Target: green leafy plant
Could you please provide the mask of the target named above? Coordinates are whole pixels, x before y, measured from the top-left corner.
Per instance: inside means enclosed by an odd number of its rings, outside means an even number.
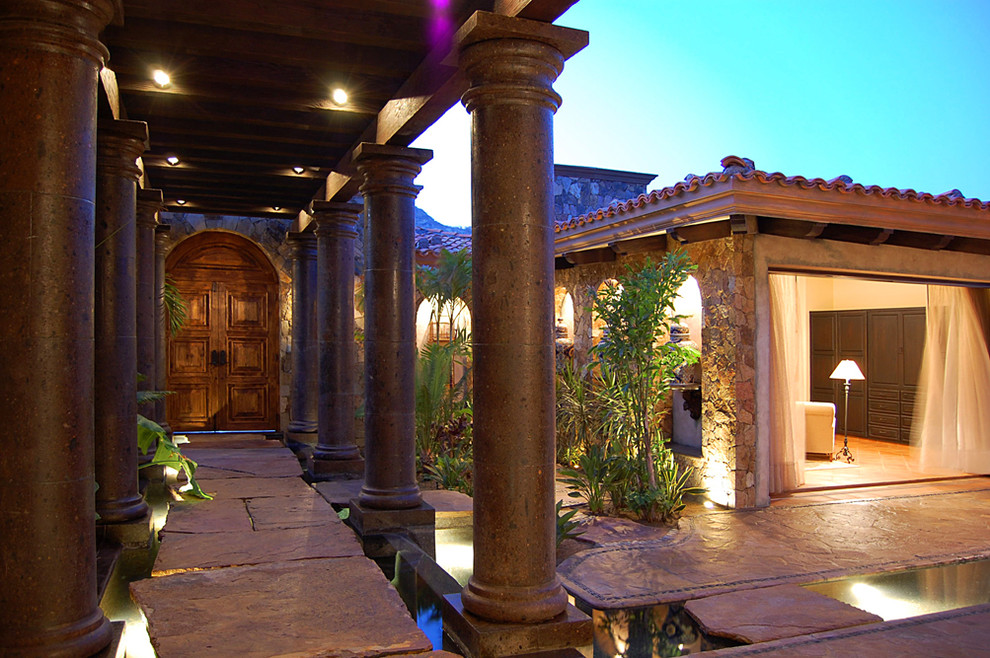
[[[677,368],[691,359],[691,354],[676,344],[660,345],[671,325],[684,318],[674,313],[674,302],[681,287],[695,268],[683,252],[670,252],[657,265],[648,259],[638,272],[627,266],[627,272],[616,282],[611,282],[596,294],[595,313],[608,327],[608,336],[592,349],[603,367],[615,381],[608,389],[610,402],[624,420],[629,438],[628,453],[637,455],[646,468],[645,480],[651,490],[658,488],[653,450],[660,405]]]
[[[578,509],[573,509],[566,512],[562,511],[563,501],[557,501],[555,506],[556,518],[556,545],[558,548],[565,539],[574,539],[585,533],[582,531],[576,531],[580,526],[580,522],[572,519],[577,513]]]
[[[180,292],[171,277],[167,276],[164,282],[163,294],[161,301],[164,311],[162,316],[164,320],[169,328],[171,335],[175,336],[181,329],[187,321],[188,313],[187,305]]]
[[[137,418],[138,426],[138,446],[143,454],[147,454],[150,448],[155,444],[155,452],[151,461],[138,467],[145,468],[155,465],[170,467],[185,474],[187,480],[191,488],[187,493],[200,498],[212,499],[212,496],[203,491],[195,477],[195,472],[198,466],[196,462],[183,455],[173,436],[170,438],[161,426],[139,414]]]
[[[615,473],[611,467],[615,457],[608,454],[607,449],[600,445],[590,446],[589,451],[578,458],[578,469],[564,468],[560,470],[560,481],[570,489],[568,496],[574,498],[586,498],[589,513],[593,515],[604,515],[606,498],[610,486],[614,484]]]
[[[473,495],[473,463],[471,459],[461,455],[445,455],[437,456],[434,463],[424,466],[426,479],[437,482],[444,489],[459,491],[468,495]]]
[[[573,461],[591,445],[600,442],[603,428],[607,421],[607,411],[598,392],[600,377],[593,371],[587,368],[578,370],[568,361],[557,373],[556,402],[557,462],[565,464]]]

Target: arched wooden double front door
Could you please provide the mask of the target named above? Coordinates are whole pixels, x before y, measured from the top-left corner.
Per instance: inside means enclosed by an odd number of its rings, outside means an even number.
[[[167,399],[169,422],[176,431],[217,430],[277,430],[278,361],[278,285],[275,270],[261,250],[247,239],[231,233],[207,231],[193,236],[179,244],[168,257],[165,268],[188,305],[188,320],[179,334],[169,338],[167,385],[172,394]]]

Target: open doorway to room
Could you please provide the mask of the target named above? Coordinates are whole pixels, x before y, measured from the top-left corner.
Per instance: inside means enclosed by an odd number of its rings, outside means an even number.
[[[942,423],[934,415],[955,413],[940,407],[944,377],[925,372],[950,368],[945,359],[926,357],[925,343],[933,328],[939,333],[944,323],[936,297],[944,293],[966,295],[968,289],[908,283],[835,276],[787,275],[771,275],[771,301],[773,320],[771,355],[780,355],[771,369],[772,425],[772,478],[777,478],[777,493],[963,477],[980,469],[972,461],[934,459]],[[849,381],[848,406],[844,380],[832,377],[839,362],[853,360],[864,379]],[[976,340],[970,348],[977,360],[986,359],[986,340]],[[847,435],[851,460],[841,456]],[[784,447],[779,437],[787,434],[793,443]],[[798,404],[779,405],[777,400],[790,398]],[[975,331],[985,333],[975,315]],[[927,404],[929,411],[923,418],[919,409]],[[934,326],[929,323],[929,314],[935,313]]]

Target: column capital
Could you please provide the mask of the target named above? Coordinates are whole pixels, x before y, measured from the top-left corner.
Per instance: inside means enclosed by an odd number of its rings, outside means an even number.
[[[291,231],[286,232],[286,240],[290,246],[292,258],[299,260],[315,260],[317,255],[317,239],[314,231],[303,231],[301,232]]]
[[[158,225],[156,217],[157,213],[165,207],[163,201],[163,192],[159,189],[142,188],[137,190],[136,211],[136,222],[139,227],[150,228],[154,228]]]
[[[317,237],[328,236],[334,236],[356,238],[357,234],[356,226],[359,215],[363,210],[363,204],[323,201],[313,201],[307,210],[312,216],[316,227],[314,231]]]
[[[52,51],[64,55],[88,59],[101,66],[110,58],[107,49],[98,39],[99,32],[115,18],[123,15],[122,0],[91,0],[87,2],[73,2],[66,0],[56,0],[48,2],[27,2],[9,3],[0,10],[0,49],[22,48],[26,49]]]
[[[163,251],[168,245],[170,241],[170,235],[172,227],[170,224],[162,224],[160,223],[155,226],[155,233],[156,251]]]
[[[363,180],[359,190],[364,194],[393,193],[413,197],[417,196],[421,188],[413,184],[413,180],[420,173],[422,165],[433,158],[432,150],[368,143],[362,143],[355,149],[353,161]]]
[[[98,123],[97,136],[97,173],[121,176],[136,181],[140,178],[142,172],[135,162],[149,146],[148,130],[146,122],[123,120],[107,120]]]
[[[565,60],[586,46],[588,42],[588,32],[530,20],[510,17],[479,11],[472,15],[455,36],[461,50],[460,64],[471,84],[471,88],[463,95],[462,101],[469,112],[478,104],[533,104],[542,105],[554,111],[559,107],[561,99],[551,86],[561,72]]]

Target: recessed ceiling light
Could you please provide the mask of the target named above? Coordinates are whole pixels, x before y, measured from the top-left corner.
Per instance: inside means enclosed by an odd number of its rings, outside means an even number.
[[[179,164],[179,159],[177,156],[171,155],[166,158],[166,162],[171,166],[175,166]]]
[[[154,70],[152,75],[154,83],[161,88],[166,88],[171,84],[171,80],[169,75],[164,71],[160,69]]]
[[[301,166],[295,166],[291,168],[293,169],[292,170],[295,174],[300,175],[305,171],[305,168]]]
[[[280,211],[281,209],[281,207],[279,206],[274,206],[272,207],[274,211]]]
[[[177,199],[176,202],[179,205],[185,205],[186,203],[187,202],[183,199]]]
[[[345,105],[348,101],[348,94],[343,88],[337,88],[332,91],[332,100],[335,104],[340,106]]]

